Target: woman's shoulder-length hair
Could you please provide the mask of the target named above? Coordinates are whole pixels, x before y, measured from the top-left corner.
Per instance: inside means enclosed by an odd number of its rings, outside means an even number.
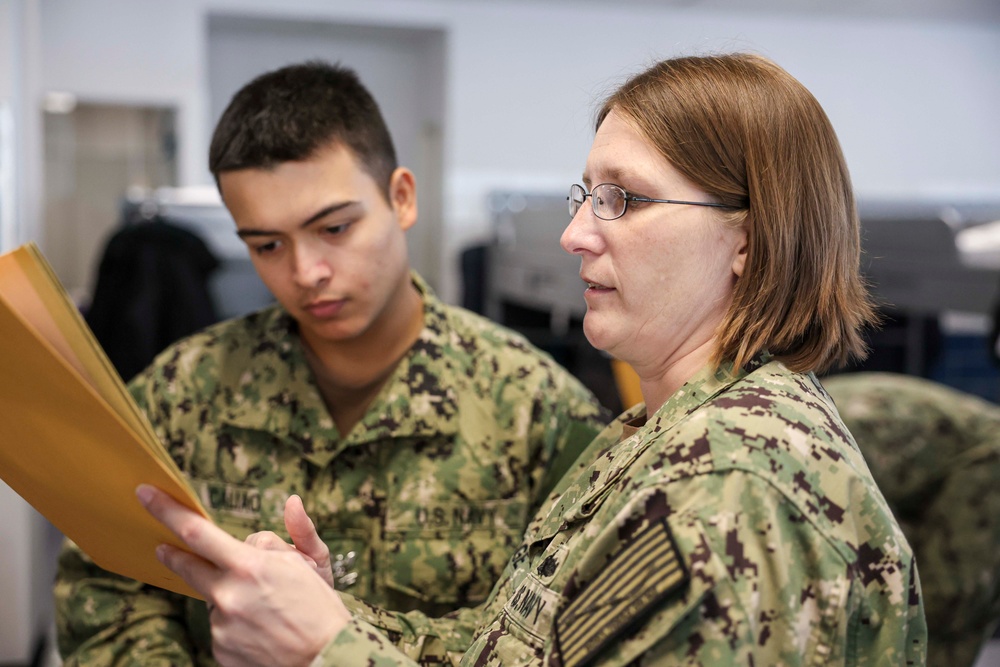
[[[768,351],[794,371],[823,371],[867,354],[860,328],[878,320],[860,271],[860,226],[848,170],[835,132],[820,104],[799,81],[768,59],[750,53],[676,58],[660,62],[632,77],[608,97],[597,116],[598,128],[611,109],[629,119],[657,150],[690,181],[730,209],[715,209],[731,224],[744,226],[748,235],[747,258],[743,274],[736,282],[732,303],[719,329],[715,363],[730,362],[739,368],[761,351]]]

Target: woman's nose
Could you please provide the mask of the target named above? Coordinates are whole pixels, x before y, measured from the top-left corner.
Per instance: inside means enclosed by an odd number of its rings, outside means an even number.
[[[585,201],[577,210],[570,222],[565,229],[560,239],[560,245],[567,252],[571,254],[581,254],[585,252],[597,252],[602,245],[596,218],[589,201]]]

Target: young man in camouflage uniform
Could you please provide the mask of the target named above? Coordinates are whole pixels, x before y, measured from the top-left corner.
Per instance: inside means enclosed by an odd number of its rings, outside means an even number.
[[[170,454],[189,478],[217,525],[241,539],[259,530],[287,534],[282,512],[289,495],[299,495],[331,553],[338,587],[380,604],[438,614],[485,599],[539,503],[606,421],[603,409],[577,380],[517,335],[471,313],[443,304],[408,266],[405,233],[418,219],[414,175],[397,164],[391,139],[374,100],[350,70],[308,62],[262,75],[237,93],[220,120],[211,144],[210,167],[260,276],[281,304],[243,318],[223,323],[172,346],[129,385]],[[207,664],[212,649],[205,604],[100,571],[72,544],[62,553],[56,591],[60,649],[68,664]]]
[[[893,511],[918,560],[928,628],[928,665],[971,667],[1000,620],[1000,406],[943,385],[917,377],[887,373],[847,373],[822,380],[865,457],[874,478]]]

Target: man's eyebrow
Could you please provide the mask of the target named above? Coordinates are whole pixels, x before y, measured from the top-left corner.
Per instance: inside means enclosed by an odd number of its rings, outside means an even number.
[[[300,228],[305,228],[326,217],[345,208],[358,204],[359,202],[351,200],[329,205],[318,211],[300,224]],[[238,230],[237,235],[241,238],[278,235],[281,232],[265,229],[249,229],[247,230]]]

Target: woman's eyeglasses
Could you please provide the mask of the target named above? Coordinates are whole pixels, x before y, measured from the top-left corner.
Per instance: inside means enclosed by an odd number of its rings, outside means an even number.
[[[599,218],[605,220],[616,220],[625,214],[629,202],[656,203],[662,203],[711,207],[732,209],[736,207],[723,204],[715,203],[660,199],[655,199],[629,194],[623,187],[609,183],[604,183],[595,186],[589,194],[582,185],[576,184],[570,185],[570,192],[567,198],[569,214],[572,218],[584,203],[587,197],[591,197],[591,203],[594,214]]]

